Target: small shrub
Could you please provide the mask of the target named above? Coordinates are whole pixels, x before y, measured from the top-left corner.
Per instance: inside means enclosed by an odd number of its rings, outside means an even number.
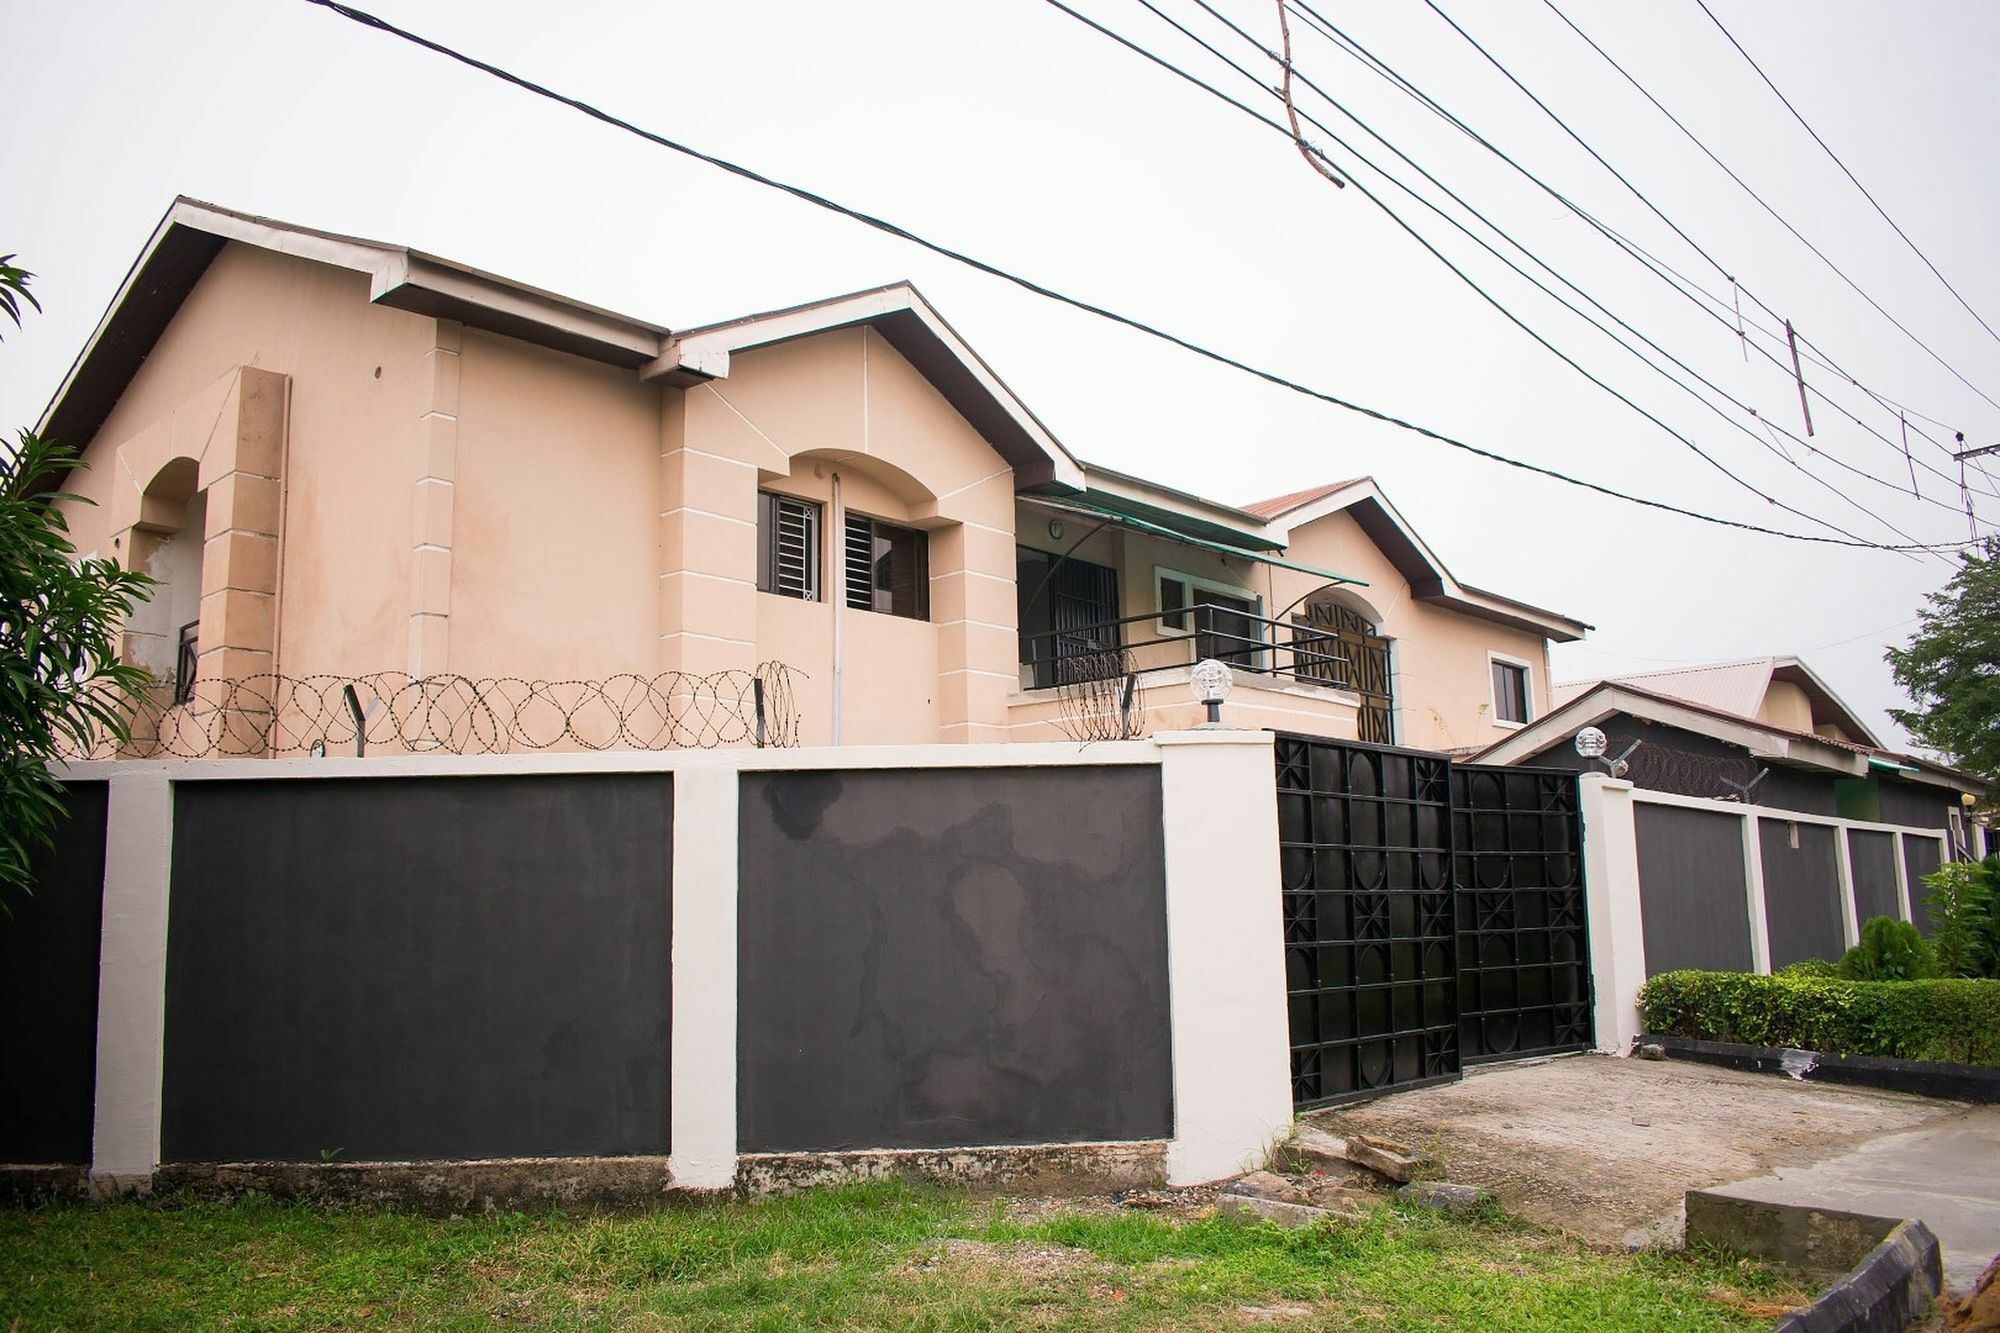
[[[1911,981],[1860,981],[1786,973],[1777,975],[1680,971],[1654,976],[1642,988],[1640,1002],[1648,1031],[1687,1038],[1819,1051],[1828,1053],[2000,1067],[2000,980],[1938,979]]]
[[[1819,958],[1806,958],[1794,962],[1780,969],[1779,975],[1794,977],[1823,978],[1833,978],[1839,976],[1839,968],[1834,962]]]
[[[1941,976],[1978,977],[1995,975],[1994,918],[2000,908],[1994,883],[2000,868],[1977,862],[1949,862],[1922,879],[1929,892],[1925,899],[1932,931],[1931,941]]]
[[[1937,960],[1931,947],[1911,924],[1884,916],[1869,919],[1862,927],[1860,942],[1843,956],[1838,966],[1839,975],[1845,979],[1863,981],[1895,981],[1928,979],[1938,975]]]

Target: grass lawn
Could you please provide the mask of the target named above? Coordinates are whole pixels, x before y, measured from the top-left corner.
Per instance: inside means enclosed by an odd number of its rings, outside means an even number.
[[[1104,1205],[991,1201],[895,1185],[865,1185],[755,1202],[674,1207],[643,1215],[514,1215],[441,1219],[369,1210],[328,1212],[265,1201],[0,1210],[0,1328],[151,1327],[471,1327],[515,1323],[562,1327],[979,1329],[1036,1326],[1137,1329],[1274,1326],[1387,1329],[1720,1329],[1761,1327],[1805,1292],[1766,1269],[1722,1256],[1630,1256],[1599,1252],[1496,1212],[1458,1220],[1386,1202],[1361,1223],[1323,1223],[1292,1233],[1208,1217],[1174,1218]]]

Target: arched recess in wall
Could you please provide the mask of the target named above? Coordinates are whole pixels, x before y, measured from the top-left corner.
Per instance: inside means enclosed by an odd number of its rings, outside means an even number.
[[[1344,585],[1328,584],[1308,595],[1292,612],[1297,675],[1357,694],[1362,702],[1357,717],[1358,739],[1384,744],[1392,742],[1395,706],[1392,640],[1381,632],[1381,614],[1364,598]]]
[[[124,658],[151,673],[163,701],[180,704],[189,698],[196,676],[200,645],[200,619],[207,527],[207,491],[198,487],[199,464],[194,458],[180,457],[167,462],[142,489],[139,517],[128,532],[126,564],[156,581],[150,599],[136,607],[126,626]]]

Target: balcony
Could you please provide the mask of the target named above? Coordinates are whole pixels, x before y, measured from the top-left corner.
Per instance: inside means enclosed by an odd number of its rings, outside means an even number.
[[[1195,724],[1203,712],[1184,688],[1195,662],[1209,657],[1229,665],[1235,680],[1224,718],[1234,726],[1288,730],[1380,742],[1392,741],[1393,703],[1389,641],[1361,631],[1329,631],[1257,615],[1240,608],[1206,604],[1068,626],[1020,637],[1020,691],[1010,704],[1010,726],[1017,740],[1063,735],[1082,740],[1125,738]]]

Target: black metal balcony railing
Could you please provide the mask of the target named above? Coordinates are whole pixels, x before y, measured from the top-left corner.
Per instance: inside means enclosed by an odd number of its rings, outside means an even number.
[[[1020,636],[1020,660],[1032,668],[1032,688],[1042,689],[1099,679],[1104,675],[1188,665],[1208,657],[1221,661],[1235,669],[1345,689],[1360,689],[1366,673],[1359,667],[1357,645],[1337,635],[1223,606],[1200,604],[1168,613],[1186,620],[1188,631],[1127,640],[1125,626],[1160,623],[1162,613],[1152,612]],[[1169,652],[1146,652],[1171,645]]]
[[[1239,671],[1337,689],[1361,696],[1355,723],[1361,740],[1383,743],[1394,742],[1394,703],[1389,641],[1355,616],[1353,624],[1328,632],[1298,620],[1280,621],[1234,607],[1203,604],[1167,612],[1189,627],[1183,633],[1161,633],[1126,642],[1126,626],[1160,624],[1163,613],[1154,612],[1064,627],[1020,636],[1020,660],[1031,669],[1031,689],[1059,689],[1064,695],[1091,696],[1070,728],[1081,739],[1125,738],[1139,733],[1134,708],[1141,673],[1214,658]],[[1110,690],[1109,682],[1122,679],[1122,689]]]
[[[192,696],[196,677],[199,652],[199,620],[182,625],[179,629],[173,690],[173,703],[178,706],[187,703]]]

